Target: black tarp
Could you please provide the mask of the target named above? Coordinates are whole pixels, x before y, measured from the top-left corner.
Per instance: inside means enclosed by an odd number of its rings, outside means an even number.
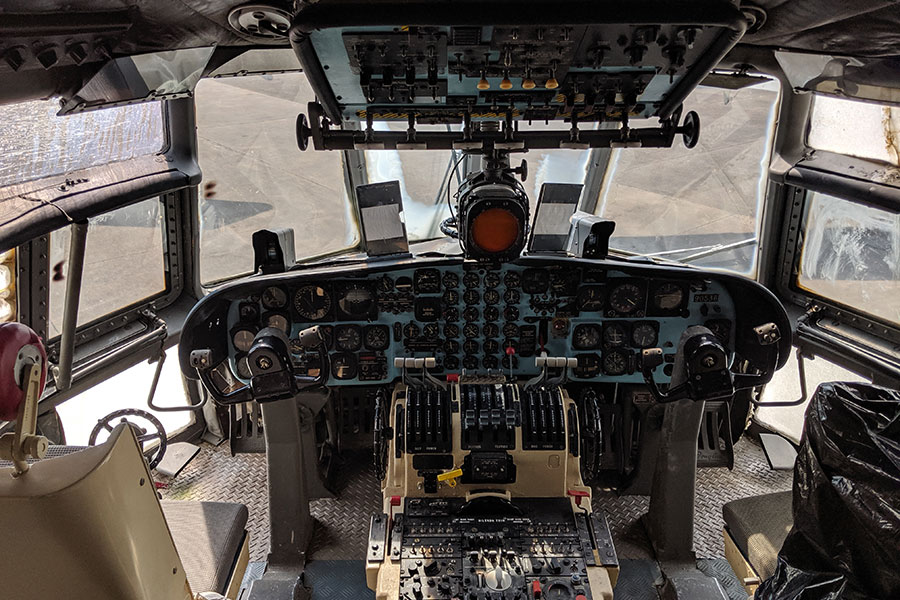
[[[794,525],[779,554],[775,574],[761,585],[754,597],[758,600],[843,600],[900,598],[900,391],[865,384],[827,383],[818,388],[807,410],[804,433],[794,473],[793,506]]]

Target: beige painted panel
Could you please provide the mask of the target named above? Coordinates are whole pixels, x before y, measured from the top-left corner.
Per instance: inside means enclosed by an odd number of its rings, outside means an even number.
[[[38,598],[89,598],[93,600],[188,600],[192,597],[183,568],[158,501],[154,485],[131,428],[121,423],[105,444],[68,455],[36,463],[24,477],[12,478],[10,469],[0,469],[0,527],[4,540],[4,555],[0,563],[0,577],[4,600],[22,600]]]
[[[387,474],[382,484],[384,513],[393,516],[402,512],[402,507],[390,507],[391,496],[410,497],[456,497],[467,498],[476,490],[483,490],[488,487],[507,498],[537,498],[566,497],[569,490],[587,493],[587,497],[582,500],[582,506],[590,507],[591,488],[584,485],[581,476],[579,460],[569,454],[567,449],[556,451],[522,451],[521,428],[516,428],[516,449],[508,451],[516,463],[517,481],[512,484],[459,484],[454,486],[439,481],[437,494],[425,494],[422,488],[422,479],[412,465],[412,455],[404,452],[401,459],[395,459],[394,439],[389,440]],[[386,551],[384,562],[366,562],[367,585],[376,592],[376,600],[394,600],[398,598],[400,575],[400,561],[392,559]],[[602,600],[611,600],[619,569],[608,569],[601,567],[588,567],[588,580],[593,597]],[[452,436],[452,452],[455,466],[460,467],[468,450],[461,449],[461,413],[451,413]],[[398,384],[394,389],[390,412],[390,425],[395,431],[406,424],[395,422],[397,405],[403,406],[405,415],[406,385]],[[561,389],[564,416],[575,402]],[[454,384],[451,388],[451,401],[459,401],[459,386]],[[568,441],[568,418],[563,420]],[[573,511],[578,510],[574,499],[570,499]]]

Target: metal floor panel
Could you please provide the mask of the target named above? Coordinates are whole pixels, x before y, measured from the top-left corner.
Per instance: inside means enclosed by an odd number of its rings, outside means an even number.
[[[164,498],[240,502],[247,505],[250,513],[251,561],[261,561],[266,559],[268,540],[267,491],[264,454],[240,454],[231,458],[227,443],[216,447],[202,444],[200,453],[162,493]],[[337,479],[340,489],[338,498],[312,501],[311,512],[318,522],[310,554],[314,560],[350,560],[363,558],[367,535],[369,516],[381,508],[380,487],[371,468],[371,453],[364,451],[345,452]],[[702,469],[698,471],[695,522],[695,550],[699,558],[719,558],[724,557],[722,505],[732,499],[791,489],[792,472],[770,470],[761,449],[751,441],[743,440],[735,448],[735,469],[716,468]],[[639,518],[648,508],[648,498],[597,493],[593,505],[606,511],[620,559],[648,559],[651,555],[649,543]]]

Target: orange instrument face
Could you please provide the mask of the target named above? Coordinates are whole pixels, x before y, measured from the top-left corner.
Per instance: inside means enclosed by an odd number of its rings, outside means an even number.
[[[472,224],[472,240],[484,251],[493,253],[502,252],[510,248],[516,241],[520,233],[520,222],[510,211],[500,208],[491,208],[477,215]]]

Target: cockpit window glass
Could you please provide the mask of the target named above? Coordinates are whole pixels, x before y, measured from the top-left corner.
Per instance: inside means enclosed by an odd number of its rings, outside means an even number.
[[[48,177],[86,168],[158,153],[166,147],[162,103],[158,102],[104,109],[70,116],[58,116],[59,102],[51,99],[25,102],[0,106],[0,121],[3,125],[0,141],[0,187]]]
[[[90,218],[86,244],[83,276],[77,321],[80,326],[162,293],[167,289],[165,266],[165,228],[162,204],[157,197]],[[51,270],[49,291],[50,303],[49,338],[55,338],[61,334],[68,275],[68,259],[71,230],[68,226],[50,234],[50,262]]]
[[[293,228],[296,257],[300,259],[331,253],[356,246],[360,237],[347,193],[340,152],[299,151],[295,138],[295,119],[315,97],[303,73],[287,73],[231,78],[200,80],[195,93],[199,161],[203,175],[200,198],[200,277],[205,284],[253,272],[252,234],[259,229]]]
[[[450,203],[455,207],[459,179],[465,179],[465,169],[474,170],[479,168],[478,158],[473,156],[467,164],[461,152],[425,150],[373,150],[364,152],[369,183],[398,180],[400,184],[408,236],[412,242],[441,237],[440,223],[451,214],[447,198],[447,184],[450,188]],[[511,166],[518,166],[523,158],[527,161],[529,174],[524,186],[530,200],[532,216],[544,182],[565,183],[584,183],[590,151],[572,150],[545,150],[511,155]],[[395,131],[406,131],[406,122],[375,122],[374,129],[389,129]],[[417,131],[445,130],[447,126],[417,125]],[[454,165],[458,174],[454,175]],[[536,124],[529,128],[540,127]]]
[[[811,193],[807,203],[804,240],[796,284],[803,290],[895,324],[900,323],[900,215],[820,193]]]
[[[900,107],[875,104],[829,96],[815,95],[810,118],[807,144],[813,148],[859,158],[874,160],[900,166]]]
[[[610,246],[617,249],[751,275],[755,274],[760,216],[765,194],[771,144],[779,94],[778,82],[772,81],[760,85],[734,90],[701,87],[696,89],[685,103],[685,111],[696,110],[701,120],[699,143],[692,149],[685,148],[678,136],[672,148],[651,149],[633,148],[614,150],[595,213],[617,222]]]

